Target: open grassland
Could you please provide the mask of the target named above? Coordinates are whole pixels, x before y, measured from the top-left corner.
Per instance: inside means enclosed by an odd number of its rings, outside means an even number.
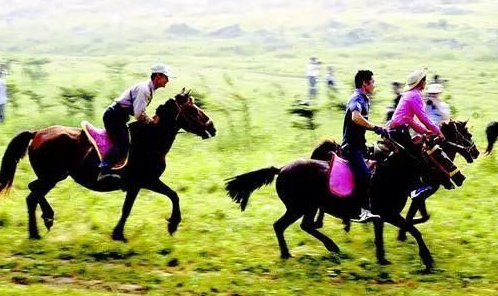
[[[83,118],[101,126],[101,113],[112,97],[134,82],[147,79],[146,71],[152,62],[165,62],[171,65],[179,77],[157,93],[149,108],[150,112],[185,86],[201,93],[205,111],[214,119],[219,134],[206,142],[190,134],[180,134],[167,158],[168,167],[161,179],[179,193],[183,217],[178,232],[172,237],[167,234],[165,218],[171,213],[170,201],[146,190],[141,191],[125,229],[129,242],[125,244],[110,240],[110,234],[119,216],[124,196],[123,192],[95,193],[82,188],[69,179],[61,183],[46,196],[56,212],[54,228],[39,241],[28,240],[25,198],[28,194],[27,184],[35,178],[27,159],[20,161],[10,198],[0,200],[0,295],[113,295],[117,293],[138,293],[152,295],[441,295],[496,295],[498,291],[498,237],[496,213],[498,207],[496,177],[498,166],[497,155],[480,158],[470,166],[461,159],[456,160],[467,179],[462,187],[452,191],[440,191],[427,201],[432,220],[419,227],[436,261],[435,274],[423,275],[415,241],[410,237],[406,243],[396,242],[396,229],[387,225],[385,238],[387,255],[394,265],[380,267],[375,260],[372,225],[353,225],[351,233],[344,233],[339,220],[327,216],[323,230],[341,247],[341,256],[332,255],[315,239],[301,231],[298,222],[287,230],[286,237],[294,258],[281,261],[272,225],[285,211],[272,185],[255,193],[244,213],[224,195],[223,180],[237,174],[272,165],[278,166],[300,157],[308,157],[314,146],[323,138],[341,139],[343,112],[334,106],[345,102],[352,89],[352,78],[357,69],[370,68],[375,72],[378,87],[373,100],[372,122],[383,123],[386,106],[391,105],[390,81],[401,81],[415,68],[426,67],[450,80],[444,93],[455,110],[455,119],[468,120],[480,151],[486,146],[484,128],[489,121],[498,119],[496,108],[498,73],[496,42],[498,29],[491,13],[496,10],[492,1],[481,1],[472,6],[462,6],[465,13],[439,15],[435,18],[421,12],[410,22],[403,21],[413,14],[391,12],[383,5],[375,9],[383,17],[369,28],[377,37],[368,38],[368,32],[362,32],[354,44],[342,33],[355,29],[359,7],[337,12],[335,20],[343,25],[335,29],[315,29],[321,26],[331,26],[330,19],[318,21],[312,28],[310,17],[295,34],[288,22],[294,15],[274,8],[261,13],[275,16],[274,32],[283,38],[275,41],[249,40],[245,37],[224,39],[201,36],[145,44],[139,48],[130,42],[90,42],[83,36],[59,36],[63,41],[44,42],[35,50],[28,39],[29,50],[13,49],[13,35],[7,42],[0,58],[12,61],[9,81],[14,81],[20,91],[16,99],[17,109],[9,102],[6,122],[0,125],[0,154],[17,132],[57,124],[77,126]],[[323,80],[319,82],[319,94],[313,105],[317,127],[314,131],[298,129],[293,124],[300,119],[288,112],[294,102],[306,98],[307,82],[304,77],[304,66],[312,54],[323,61],[322,69],[333,64],[339,84],[338,92],[328,97]],[[69,115],[60,98],[62,86],[83,88],[97,93],[91,117],[82,113]],[[200,27],[207,27],[210,21],[219,26],[237,22],[245,29],[256,22],[247,13],[240,18],[230,17],[222,18],[192,16]],[[48,59],[41,69],[46,76],[33,80],[27,73],[29,59]],[[41,107],[21,91],[32,90],[41,96]],[[116,74],[108,65],[124,63],[123,70]],[[97,29],[105,28],[105,23],[94,22]],[[339,39],[326,39],[331,34],[339,34]],[[43,39],[46,33],[42,31],[35,37]],[[453,42],[436,41],[434,36]],[[368,134],[369,141],[377,138]]]

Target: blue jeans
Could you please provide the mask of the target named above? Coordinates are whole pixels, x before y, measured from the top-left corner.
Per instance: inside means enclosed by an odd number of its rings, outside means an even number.
[[[361,207],[368,208],[369,200],[369,196],[368,191],[371,177],[371,173],[368,167],[365,162],[363,149],[354,148],[349,150],[348,157],[349,164],[352,170],[354,176],[355,182],[355,193],[353,196],[353,202],[356,210]]]

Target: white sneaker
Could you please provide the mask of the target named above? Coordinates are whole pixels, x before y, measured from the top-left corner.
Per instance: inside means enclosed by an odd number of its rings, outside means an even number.
[[[375,219],[380,219],[380,216],[378,215],[372,214],[369,210],[362,208],[361,207],[361,212],[358,218],[356,219],[351,219],[351,221],[359,223],[366,223],[371,221]]]

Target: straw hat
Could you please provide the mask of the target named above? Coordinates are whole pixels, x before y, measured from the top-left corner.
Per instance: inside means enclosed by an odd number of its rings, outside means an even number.
[[[426,73],[422,70],[416,70],[412,72],[407,76],[407,79],[406,84],[404,90],[404,91],[408,91],[411,90],[417,86],[420,81],[425,77],[426,77]]]

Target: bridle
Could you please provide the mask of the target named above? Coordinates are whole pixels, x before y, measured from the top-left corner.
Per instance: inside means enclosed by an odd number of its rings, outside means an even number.
[[[439,152],[441,156],[443,152],[443,151],[439,145],[435,144],[432,148],[425,151],[430,161],[442,172],[448,177],[450,178],[454,176],[456,174],[460,172],[460,170],[457,166],[453,164],[455,168],[454,170],[450,171],[449,171],[443,166],[440,163],[436,158],[434,154],[435,152]]]
[[[458,130],[458,125],[454,122],[452,122],[452,123],[454,127],[454,135],[457,142],[462,142],[467,145],[466,146],[458,144],[454,142],[449,141],[445,141],[445,143],[457,149],[460,149],[465,151],[471,155],[472,155],[471,151],[477,149],[476,144],[468,139]]]

